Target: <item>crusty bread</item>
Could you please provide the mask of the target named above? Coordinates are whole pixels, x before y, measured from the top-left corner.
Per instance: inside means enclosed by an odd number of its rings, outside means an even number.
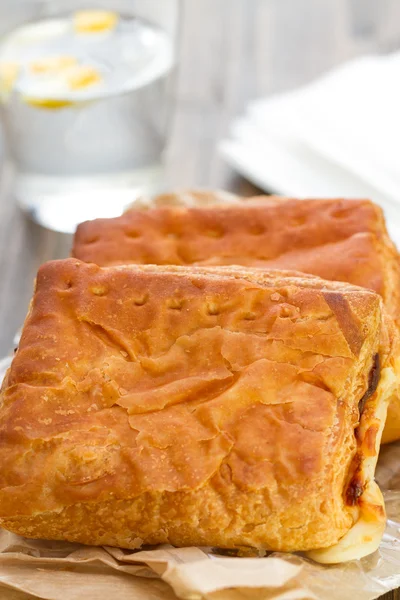
[[[383,500],[373,478],[388,397],[393,386],[392,329],[382,316],[381,298],[372,291],[301,275],[233,267],[206,268],[196,267],[128,266],[104,268],[70,259],[45,264],[39,271],[35,294],[16,355],[2,387],[0,413],[0,526],[27,537],[58,539],[131,548],[141,544],[208,545],[222,547],[250,547],[287,551],[313,551],[313,557],[324,562],[340,562],[375,551],[383,532],[385,519]]]
[[[182,194],[160,196],[150,203],[140,205],[147,211],[134,209],[115,219],[102,219],[84,223],[78,227],[74,241],[73,255],[82,260],[104,266],[130,263],[145,264],[209,265],[232,264],[303,271],[331,280],[343,281],[371,289],[382,295],[387,310],[400,329],[400,268],[399,255],[387,232],[382,210],[369,200],[321,199],[302,200],[276,197],[259,197],[227,204],[221,193],[186,192]],[[390,405],[384,437],[385,442],[400,438],[400,397],[397,391]],[[400,373],[400,347],[397,352]]]

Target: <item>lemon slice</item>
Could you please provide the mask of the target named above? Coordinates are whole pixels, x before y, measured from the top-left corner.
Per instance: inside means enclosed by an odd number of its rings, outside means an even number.
[[[8,97],[12,90],[19,73],[20,67],[17,63],[9,62],[0,63],[0,95],[4,98]]]
[[[60,55],[56,56],[51,56],[36,60],[29,65],[30,71],[35,74],[50,74],[57,73],[65,69],[73,66],[77,64],[77,58],[73,56],[65,55]]]
[[[82,99],[77,101],[70,98],[71,92],[83,90],[100,83],[102,79],[100,72],[90,65],[81,65],[77,64],[71,67],[63,69],[60,73],[53,73],[53,77],[51,81],[42,86],[42,94],[27,94],[22,97],[26,103],[36,108],[51,110],[56,110],[69,107],[82,106]],[[50,97],[56,93],[58,97]]]
[[[102,79],[101,75],[98,70],[91,66],[85,65],[77,65],[69,70],[67,74],[67,82],[69,89],[73,90],[77,90],[85,88],[100,83]]]
[[[117,13],[111,11],[101,10],[88,10],[75,13],[73,20],[73,24],[75,32],[81,34],[86,34],[110,31],[116,27],[119,17]]]
[[[58,99],[42,98],[38,98],[27,96],[22,96],[22,99],[28,104],[36,108],[48,110],[57,110],[65,108],[74,106],[74,103],[70,101]]]

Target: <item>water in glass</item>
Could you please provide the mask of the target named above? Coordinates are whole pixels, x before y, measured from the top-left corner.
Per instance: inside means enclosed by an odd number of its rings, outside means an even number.
[[[10,154],[16,169],[15,192],[22,206],[41,224],[60,231],[73,231],[77,223],[89,218],[119,214],[141,191],[157,190],[162,180],[161,158],[166,139],[169,109],[167,88],[169,74],[174,64],[173,41],[165,31],[142,18],[103,11],[83,11],[60,18],[45,19],[21,26],[6,37],[0,47],[0,87],[6,136]]]

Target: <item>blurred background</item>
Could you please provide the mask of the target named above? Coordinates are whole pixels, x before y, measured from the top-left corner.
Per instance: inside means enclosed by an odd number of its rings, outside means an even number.
[[[394,157],[400,118],[397,111],[400,65],[395,53],[400,49],[400,2],[394,0],[181,0],[171,21],[174,58],[162,64],[159,72],[168,74],[167,87],[140,101],[140,110],[157,117],[161,175],[147,172],[149,191],[199,186],[224,188],[246,196],[262,192],[334,195],[339,193],[376,195],[390,215],[391,227],[397,229],[395,164],[377,164],[382,158],[381,146],[386,146]],[[31,126],[39,127],[38,97],[30,87],[30,109],[26,128],[18,113],[10,115],[11,104],[2,103],[2,122],[8,124],[14,119],[15,131],[3,129],[0,139],[0,356],[10,351],[14,334],[22,324],[27,308],[37,267],[46,260],[68,256],[72,236],[43,227],[34,221],[15,185],[15,152],[11,161],[5,145],[5,137],[25,135]],[[120,195],[108,181],[104,189],[100,180],[98,191],[85,190],[76,200],[79,207],[90,203],[91,210],[107,216],[107,210],[119,210]],[[279,96],[303,88],[329,71],[360,57],[374,57],[370,62],[356,62],[355,69],[317,89],[319,96]],[[0,0],[0,26],[2,37],[13,26],[10,21],[19,4],[17,0]],[[50,132],[45,122],[41,130],[35,129],[32,157],[18,155],[18,161],[37,160],[38,144]],[[63,211],[56,214],[61,228],[75,208],[64,200]],[[162,3],[149,0],[149,22],[161,10]],[[142,149],[150,138],[141,130],[137,135]],[[365,162],[358,160],[357,142],[365,151]],[[389,63],[375,60],[392,53],[396,59]],[[383,130],[392,136],[387,146],[380,136]],[[59,95],[50,90],[51,102],[61,102]],[[114,126],[107,134],[122,138]],[[110,73],[114,76],[120,65],[111,65]],[[345,139],[347,131],[354,143],[347,145]],[[358,117],[357,127],[351,128],[354,114]],[[81,96],[78,101],[89,102],[90,96]],[[169,52],[165,49],[159,54],[164,60]],[[49,144],[49,156],[58,156]],[[86,8],[86,3],[77,2],[77,8]],[[334,108],[341,103],[339,117]],[[296,129],[296,141],[290,137]],[[133,14],[136,0],[131,0]],[[271,104],[268,99],[281,99]],[[369,166],[376,163],[376,171]]]

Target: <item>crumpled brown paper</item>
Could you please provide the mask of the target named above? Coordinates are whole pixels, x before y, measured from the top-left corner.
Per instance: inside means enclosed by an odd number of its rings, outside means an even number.
[[[376,477],[385,493],[388,521],[385,535],[378,551],[369,557],[342,565],[325,567],[296,555],[275,553],[263,558],[244,558],[220,556],[204,548],[188,548],[178,549],[165,545],[150,550],[132,551],[107,547],[88,547],[76,544],[25,539],[0,529],[0,600],[25,600],[30,597],[51,600],[168,600],[303,600],[372,600],[400,586],[400,442],[382,448]],[[0,361],[0,382],[11,360]]]

